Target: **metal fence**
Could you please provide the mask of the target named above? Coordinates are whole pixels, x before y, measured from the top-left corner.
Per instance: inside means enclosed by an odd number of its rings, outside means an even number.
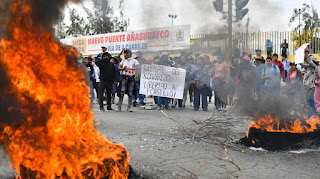
[[[279,32],[281,31],[261,32],[252,32],[248,33],[236,32],[233,35],[233,46],[241,51],[245,51],[250,53],[254,53],[256,49],[261,49],[264,55],[266,52],[266,43],[268,38],[273,44],[273,52],[276,53],[281,54],[281,45],[286,38],[288,45],[288,55],[294,55],[295,50],[301,45],[306,43],[310,43],[310,50],[312,54],[320,54],[320,29],[313,29],[315,30],[291,31],[287,31]],[[200,51],[208,53],[211,53],[219,49],[224,53],[227,49],[228,45],[227,34],[209,34],[197,34],[191,35],[191,51]]]

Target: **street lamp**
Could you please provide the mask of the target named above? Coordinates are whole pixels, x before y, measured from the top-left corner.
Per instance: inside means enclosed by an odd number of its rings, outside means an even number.
[[[172,19],[172,27],[173,25],[173,19],[177,18],[177,15],[168,14],[170,15],[167,16],[170,16],[168,17]]]

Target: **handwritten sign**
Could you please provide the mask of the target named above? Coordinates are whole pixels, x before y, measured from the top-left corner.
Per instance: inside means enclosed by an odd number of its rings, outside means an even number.
[[[183,99],[184,86],[185,84],[186,70],[183,69],[164,66],[158,65],[142,65],[141,69],[140,90],[140,94],[150,95],[170,98],[179,99]]]

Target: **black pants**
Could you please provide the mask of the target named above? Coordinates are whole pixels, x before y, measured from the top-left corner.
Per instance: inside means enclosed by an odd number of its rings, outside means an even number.
[[[107,105],[107,109],[111,109],[111,101],[112,85],[114,81],[100,81],[99,86],[99,102],[100,108],[103,108],[103,96],[105,89],[106,91],[106,95]]]
[[[98,100],[99,98],[99,83],[97,83],[95,79],[92,80],[94,89],[96,92]]]

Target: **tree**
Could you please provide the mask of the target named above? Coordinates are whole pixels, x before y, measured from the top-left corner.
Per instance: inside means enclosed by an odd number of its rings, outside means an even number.
[[[301,20],[300,24],[299,24],[292,29],[295,30],[300,30],[301,28],[304,30],[313,30],[317,28],[320,28],[320,20],[317,12],[315,8],[311,8],[310,5],[306,4],[303,4],[303,8],[300,9],[301,10],[301,14],[299,13],[299,9],[296,8],[295,7],[294,12],[291,18],[290,17],[289,26],[290,26],[299,19],[299,15],[301,15]],[[311,9],[311,13],[310,11]]]
[[[93,12],[89,9],[83,5],[82,6],[86,13],[87,13],[88,25],[89,29],[89,34],[96,34],[109,33],[114,31],[114,24],[112,20],[111,20],[113,13],[113,9],[110,5],[110,4],[109,0],[93,0]]]
[[[119,2],[119,6],[118,7],[120,10],[120,17],[115,19],[114,22],[114,28],[115,26],[114,30],[117,32],[120,32],[127,31],[129,24],[130,20],[129,19],[127,20],[124,19],[124,11],[123,13],[124,7],[124,0],[120,0]]]
[[[85,33],[88,35],[101,34],[106,33],[117,32],[126,31],[129,25],[129,19],[127,20],[124,19],[124,11],[123,13],[124,5],[124,0],[120,0],[118,8],[120,9],[120,17],[117,17],[113,18],[114,13],[113,9],[110,5],[110,4],[109,0],[92,0],[93,2],[93,12],[82,4],[82,8],[83,8],[87,15],[88,22],[88,26],[89,30]]]
[[[66,29],[65,25],[66,26],[64,22],[65,15],[61,15],[58,20],[57,24],[56,25],[56,34],[57,38],[62,39],[64,39],[66,36],[66,32],[65,27]]]
[[[70,9],[69,7],[69,11],[71,24],[72,25],[68,26],[66,33],[67,35],[75,37],[86,35],[85,33],[88,27],[87,27],[83,18],[84,17],[80,17],[76,10],[74,8]]]

